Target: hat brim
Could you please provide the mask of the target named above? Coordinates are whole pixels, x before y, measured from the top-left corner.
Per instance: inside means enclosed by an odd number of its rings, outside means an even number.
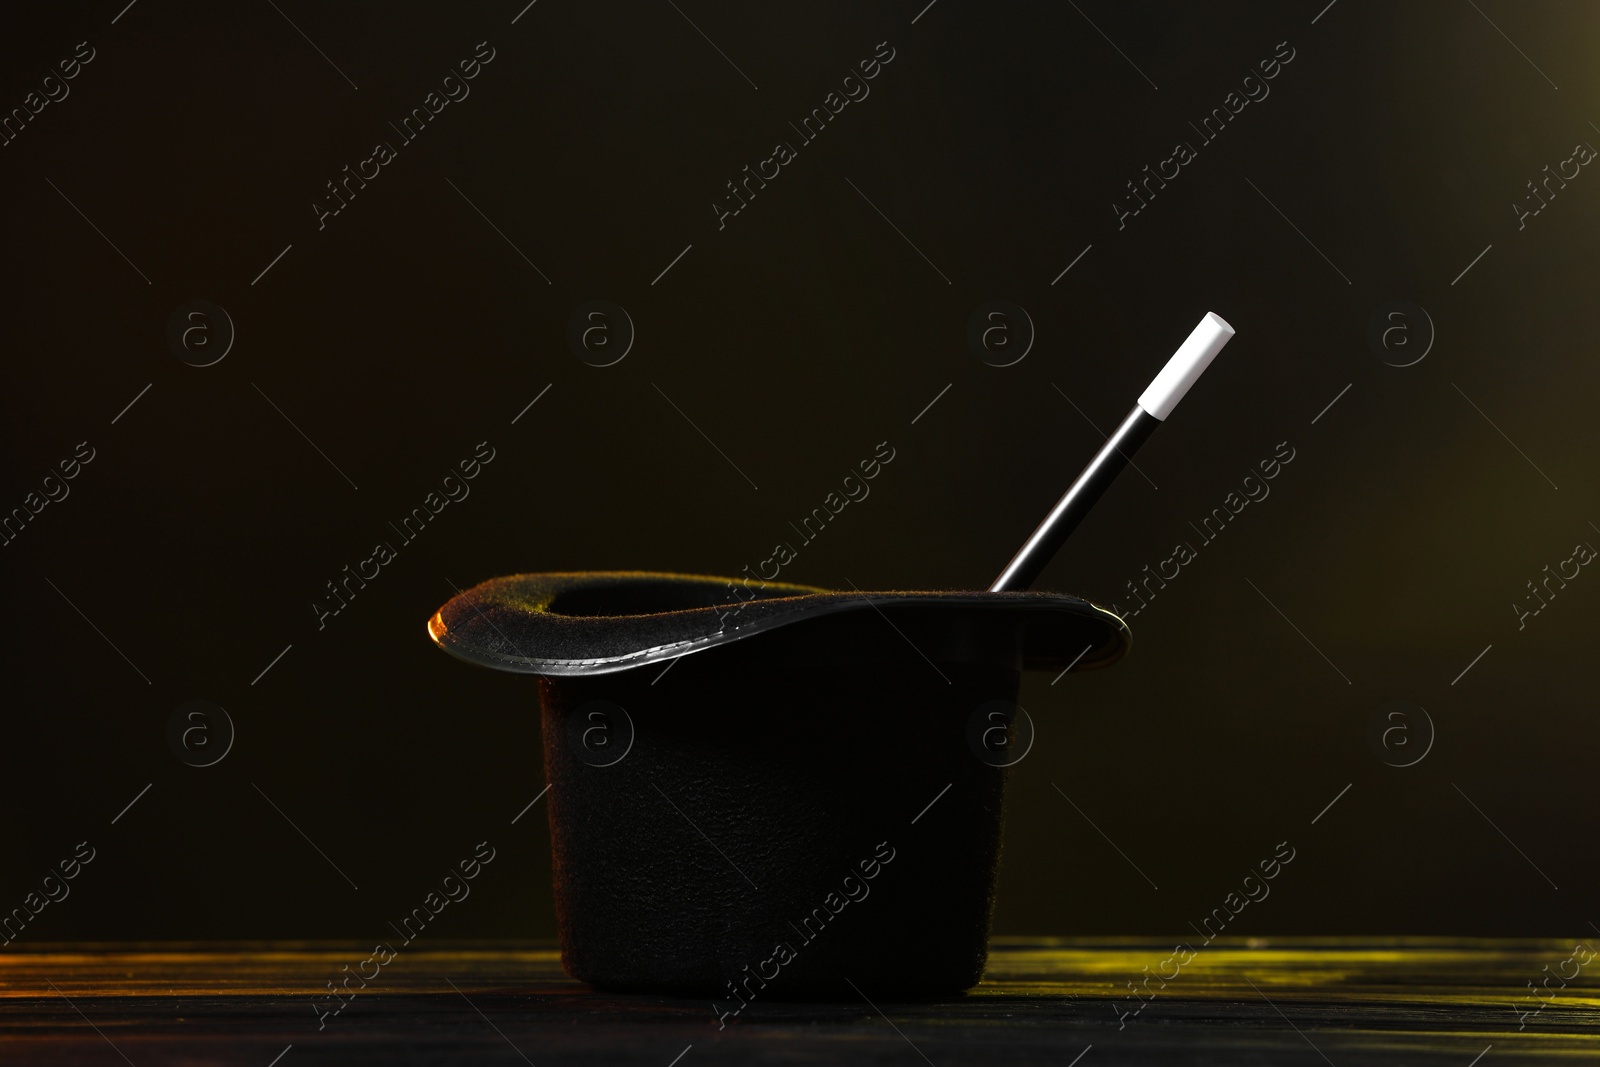
[[[891,626],[927,633],[928,628],[975,626],[1018,634],[1017,656],[1023,669],[1084,670],[1111,665],[1127,651],[1132,637],[1125,623],[1111,611],[1076,596],[1041,591],[841,591],[791,584],[652,572],[526,573],[488,580],[451,598],[428,622],[429,635],[442,649],[467,662],[513,673],[558,676],[588,676],[624,671],[739,642],[805,623],[803,630],[815,630],[812,621],[876,612]]]

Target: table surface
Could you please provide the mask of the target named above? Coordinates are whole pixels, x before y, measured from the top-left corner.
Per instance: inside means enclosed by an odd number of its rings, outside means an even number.
[[[314,995],[368,953],[353,946],[322,944],[12,946],[0,952],[0,1063],[151,1065],[217,1063],[286,1067],[333,1063],[456,1064],[641,1064],[692,1067],[705,1063],[1033,1064],[1092,1067],[1114,1064],[1499,1065],[1533,1060],[1600,1061],[1600,961],[1576,954],[1570,942],[1409,939],[1220,939],[1205,947],[1141,1007],[1126,986],[1146,971],[1173,973],[1172,943],[1154,940],[996,939],[984,982],[967,995],[929,1002],[893,1002],[866,991],[852,1003],[753,1002],[723,1029],[706,1000],[600,994],[565,977],[550,945],[464,945],[406,949],[320,1030]]]

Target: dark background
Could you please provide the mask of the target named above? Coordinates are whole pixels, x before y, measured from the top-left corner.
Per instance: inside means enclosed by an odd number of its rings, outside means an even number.
[[[1,554],[7,625],[0,909],[10,910],[82,839],[98,858],[26,931],[27,940],[380,936],[481,839],[499,850],[471,899],[440,917],[440,937],[552,935],[545,810],[511,823],[543,786],[533,682],[458,664],[429,645],[423,623],[456,588],[513,571],[638,568],[729,574],[752,565],[882,440],[898,458],[782,576],[824,586],[973,588],[991,580],[1096,446],[1171,351],[1207,309],[1224,315],[1239,335],[1051,566],[1040,585],[1130,606],[1124,583],[1155,563],[1282,441],[1295,461],[1132,622],[1137,647],[1115,670],[1024,683],[1038,743],[1012,774],[997,933],[1184,934],[1285,839],[1298,857],[1231,933],[1588,934],[1600,878],[1594,841],[1597,579],[1586,570],[1519,631],[1512,601],[1596,531],[1594,250],[1600,182],[1587,168],[1520,231],[1513,207],[1539,172],[1599,137],[1592,4],[1306,2],[1078,5],[669,3],[273,4],[118,0],[0,16],[0,105],[11,109],[84,39],[97,56],[0,156],[6,304],[0,508],[12,509],[85,439],[96,458]],[[309,604],[483,440],[497,452],[470,490],[320,632]],[[884,40],[896,50],[871,87],[722,231],[709,205]],[[310,204],[485,39],[495,60],[323,230]],[[966,346],[967,315],[995,297],[1026,307],[1038,340],[1016,366],[987,366]],[[639,336],[622,363],[587,366],[564,340],[573,309],[599,297],[626,307]],[[226,707],[238,739],[215,767],[186,767],[167,745],[168,716],[191,698]],[[166,342],[173,309],[198,297],[226,308],[238,337],[220,364],[187,366]],[[1420,364],[1388,367],[1366,340],[1372,315],[1397,298],[1425,307],[1438,339]],[[1374,712],[1397,698],[1425,707],[1437,736],[1422,762],[1396,769],[1367,740]],[[1190,128],[1285,40],[1295,56],[1213,144]],[[1181,138],[1199,157],[1120,231],[1111,203]]]

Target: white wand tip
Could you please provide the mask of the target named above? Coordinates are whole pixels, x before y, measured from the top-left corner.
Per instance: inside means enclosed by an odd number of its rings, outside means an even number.
[[[1165,420],[1234,334],[1233,328],[1217,314],[1208,312],[1138,399],[1139,408],[1159,420]]]

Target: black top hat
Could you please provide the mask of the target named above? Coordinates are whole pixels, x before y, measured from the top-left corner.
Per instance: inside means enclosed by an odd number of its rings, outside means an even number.
[[[1074,595],[1027,591],[834,591],[807,586],[645,572],[520,574],[491,580],[456,595],[428,621],[436,644],[469,663],[538,676],[558,921],[567,972],[604,989],[710,993],[724,1022],[757,995],[764,999],[846,994],[845,976],[878,993],[942,994],[968,988],[981,976],[999,848],[1001,789],[1021,708],[1015,704],[1022,669],[1080,670],[1114,663],[1129,647],[1129,631],[1114,614]],[[938,793],[941,809],[908,823]]]

